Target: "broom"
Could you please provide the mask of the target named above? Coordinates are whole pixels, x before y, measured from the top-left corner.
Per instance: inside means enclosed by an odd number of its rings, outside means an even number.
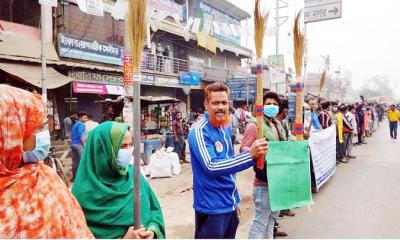
[[[256,0],[255,3],[254,17],[255,31],[255,37],[254,35],[256,53],[257,63],[256,67],[257,79],[256,105],[257,130],[257,139],[263,138],[263,91],[262,72],[261,59],[262,57],[263,43],[267,21],[269,13],[265,14],[260,12],[260,0]],[[265,162],[264,160],[264,156],[257,158],[257,168],[263,170]]]
[[[296,114],[294,127],[295,129],[296,141],[303,141],[304,128],[303,119],[303,106],[304,98],[303,93],[302,70],[303,65],[304,47],[304,36],[300,29],[300,18],[302,10],[296,15],[295,22],[293,31],[294,41],[294,60],[296,72]]]
[[[320,102],[320,98],[322,91],[323,86],[324,86],[326,79],[326,71],[325,69],[321,75],[320,79],[319,92],[319,93],[317,101],[318,105]]]
[[[131,52],[126,48],[126,53],[132,55],[132,62],[133,74],[133,79],[131,79],[133,84],[133,132],[134,154],[134,171],[135,169],[134,178],[134,228],[139,229],[141,225],[140,216],[140,141],[139,143],[140,135],[140,114],[134,110],[140,111],[140,66],[141,54],[143,50],[146,33],[146,10],[147,0],[129,0],[128,15],[128,28],[130,48]]]

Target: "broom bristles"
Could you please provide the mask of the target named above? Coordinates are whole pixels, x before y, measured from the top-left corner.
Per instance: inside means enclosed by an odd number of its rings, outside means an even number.
[[[255,33],[254,38],[255,42],[256,56],[259,60],[262,56],[263,44],[265,32],[266,27],[269,14],[269,12],[265,13],[261,13],[260,6],[260,0],[256,0],[255,5],[254,15]]]
[[[300,30],[300,18],[302,11],[303,10],[300,10],[296,17],[293,31],[294,41],[294,60],[296,71],[296,76],[302,76],[303,59],[304,51],[304,36],[303,34]]]
[[[133,71],[139,71],[140,68],[141,54],[143,50],[146,34],[146,12],[147,0],[129,0],[128,16],[129,32],[129,39],[133,61]]]

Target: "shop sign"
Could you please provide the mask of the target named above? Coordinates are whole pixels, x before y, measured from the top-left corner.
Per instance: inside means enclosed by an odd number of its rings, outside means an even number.
[[[122,46],[101,41],[83,39],[77,36],[66,34],[59,33],[58,38],[58,50],[60,56],[90,61],[122,66],[122,54],[123,50]]]
[[[68,71],[68,76],[76,80],[84,82],[97,83],[102,84],[123,85],[123,77],[119,75],[113,75],[97,73],[92,72],[80,71]]]
[[[141,84],[152,85],[154,85],[155,81],[155,80],[154,76],[148,75],[146,75],[142,74],[141,77]]]
[[[180,83],[184,85],[199,85],[200,83],[200,73],[196,72],[182,72],[181,70],[180,75]]]
[[[179,80],[178,78],[162,77],[155,77],[155,85],[164,86],[179,86],[180,84],[179,85]]]
[[[270,55],[268,58],[267,63],[269,71],[268,72],[267,77],[267,81],[273,84],[282,83],[286,82],[286,78],[284,60],[284,56],[282,55]]]
[[[158,18],[162,15],[165,16],[169,16],[173,18],[177,18],[180,22],[183,22],[184,20],[184,9],[182,5],[178,4],[173,1],[169,0],[148,0],[148,5],[150,12],[153,17]]]
[[[87,83],[77,82],[73,82],[73,89],[75,93],[85,93],[89,94],[108,95],[123,95],[123,87],[121,86],[111,85],[101,84]]]
[[[123,88],[122,86],[110,85],[106,85],[107,93],[109,95],[123,95]]]
[[[236,101],[244,101],[248,99],[249,101],[253,101],[255,100],[256,90],[256,75],[250,74],[240,73],[238,73],[233,76],[233,78],[229,79],[227,83],[230,89],[230,99]]]
[[[125,55],[123,58],[124,66],[123,64],[123,68],[124,74],[123,72],[124,77],[123,80],[124,86],[132,86],[133,84],[134,79],[133,78],[133,57],[131,56]]]
[[[220,40],[228,42],[235,44],[240,45],[241,41],[241,26],[239,21],[205,3],[201,0],[196,0],[195,15],[197,19],[200,19],[200,23],[198,25],[199,29],[194,29],[195,33],[198,30],[204,33],[214,37]]]

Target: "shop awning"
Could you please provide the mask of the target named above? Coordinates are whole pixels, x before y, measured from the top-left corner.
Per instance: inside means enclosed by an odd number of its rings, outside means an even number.
[[[181,102],[178,99],[166,96],[155,97],[151,96],[142,96],[139,98],[143,101],[145,101],[153,103],[160,103],[177,102]]]
[[[11,36],[0,34],[0,55],[9,56],[21,57],[25,57],[35,59],[39,59],[40,61],[41,55],[41,41],[38,41],[21,37]],[[59,58],[54,46],[53,43],[46,43],[45,46],[47,60],[59,61]]]
[[[25,65],[21,64],[5,63],[0,63],[0,69],[8,73],[9,74],[27,82],[37,87],[41,88],[42,86],[41,80],[42,76],[41,70],[41,66]],[[51,67],[47,67],[47,89],[53,89],[58,88],[71,82],[73,79],[58,72]]]

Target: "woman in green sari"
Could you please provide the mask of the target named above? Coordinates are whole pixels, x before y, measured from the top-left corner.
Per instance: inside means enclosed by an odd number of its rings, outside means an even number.
[[[145,178],[141,175],[141,223],[144,227],[137,230],[133,230],[134,220],[133,200],[134,174],[133,167],[130,163],[133,150],[132,143],[132,136],[128,129],[128,125],[122,123],[112,122],[105,122],[94,129],[89,133],[83,154],[72,190],[73,193],[83,209],[89,227],[96,238],[165,238],[165,231],[162,213],[160,206],[156,197]]]

